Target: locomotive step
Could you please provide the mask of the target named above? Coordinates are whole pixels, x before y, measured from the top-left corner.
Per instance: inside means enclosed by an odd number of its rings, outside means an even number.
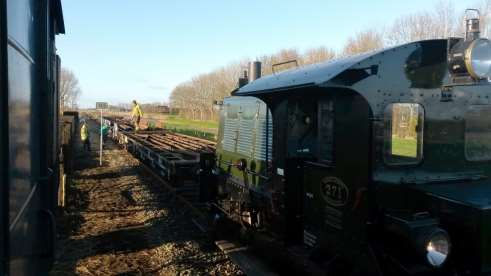
[[[268,267],[268,265],[264,263],[251,252],[247,246],[243,246],[237,243],[230,241],[224,240],[220,240],[215,242],[218,248],[228,256],[229,256],[232,261],[240,267],[243,272],[247,275],[277,275],[272,269]]]

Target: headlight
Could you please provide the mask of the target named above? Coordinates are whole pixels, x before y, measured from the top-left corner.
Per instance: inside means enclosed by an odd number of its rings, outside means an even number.
[[[482,79],[487,78],[491,76],[491,41],[487,39],[476,39],[470,44],[465,53],[465,64],[468,71],[471,76],[477,79]]]
[[[387,235],[388,244],[396,244],[396,240],[401,242],[396,246],[390,245],[388,250],[394,250],[394,257],[403,259],[406,258],[412,261],[429,266],[434,269],[438,269],[446,263],[451,252],[451,241],[449,236],[446,231],[439,227],[439,223],[437,219],[431,218],[429,213],[425,212],[413,214],[411,221],[401,217],[397,217],[392,215],[386,214],[385,226],[388,233],[393,235]]]
[[[426,241],[426,258],[429,264],[434,267],[439,267],[443,265],[447,259],[450,253],[451,245],[450,240],[448,234],[444,230],[440,229],[436,229],[430,233]]]

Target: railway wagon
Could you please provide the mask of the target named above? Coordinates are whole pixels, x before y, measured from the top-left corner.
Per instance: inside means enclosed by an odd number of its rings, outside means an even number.
[[[55,36],[64,32],[62,9],[60,0],[0,0],[0,164],[0,275],[46,275],[52,261],[54,252],[55,224],[53,213],[56,203],[58,179],[57,174],[59,148],[58,141],[58,76],[60,61],[56,53]]]
[[[309,258],[328,273],[372,275],[424,275],[428,274],[459,275],[488,275],[491,271],[491,69],[491,41],[479,37],[479,18],[468,11],[466,37],[420,41],[377,51],[286,71],[259,78],[238,88],[223,102],[217,148],[217,167],[218,185],[216,202],[219,212],[216,217],[227,217],[239,222],[249,231],[266,232],[280,239],[287,249],[304,248]]]

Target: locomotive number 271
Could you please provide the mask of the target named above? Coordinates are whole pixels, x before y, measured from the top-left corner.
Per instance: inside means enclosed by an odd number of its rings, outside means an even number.
[[[346,185],[339,179],[335,177],[326,177],[322,179],[321,184],[320,190],[323,197],[327,203],[335,207],[340,207],[346,205],[348,199],[349,191]]]

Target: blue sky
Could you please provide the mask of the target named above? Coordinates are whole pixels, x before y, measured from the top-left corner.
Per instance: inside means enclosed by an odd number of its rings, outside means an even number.
[[[409,1],[381,0],[353,0],[283,1],[249,0],[245,1],[223,0],[181,0],[177,1],[163,0],[62,0],[67,34],[58,37],[58,50],[62,60],[62,65],[74,71],[78,78],[82,89],[80,103],[81,107],[93,107],[96,101],[107,101],[113,104],[130,102],[133,98],[143,102],[166,101],[176,85],[197,75],[245,58],[251,58],[273,53],[282,48],[296,48],[301,51],[312,47],[325,46],[340,50],[348,37],[367,28],[389,25],[396,17],[418,11],[431,10],[439,0],[413,0]],[[460,11],[476,2],[470,0],[453,1],[456,9]]]

